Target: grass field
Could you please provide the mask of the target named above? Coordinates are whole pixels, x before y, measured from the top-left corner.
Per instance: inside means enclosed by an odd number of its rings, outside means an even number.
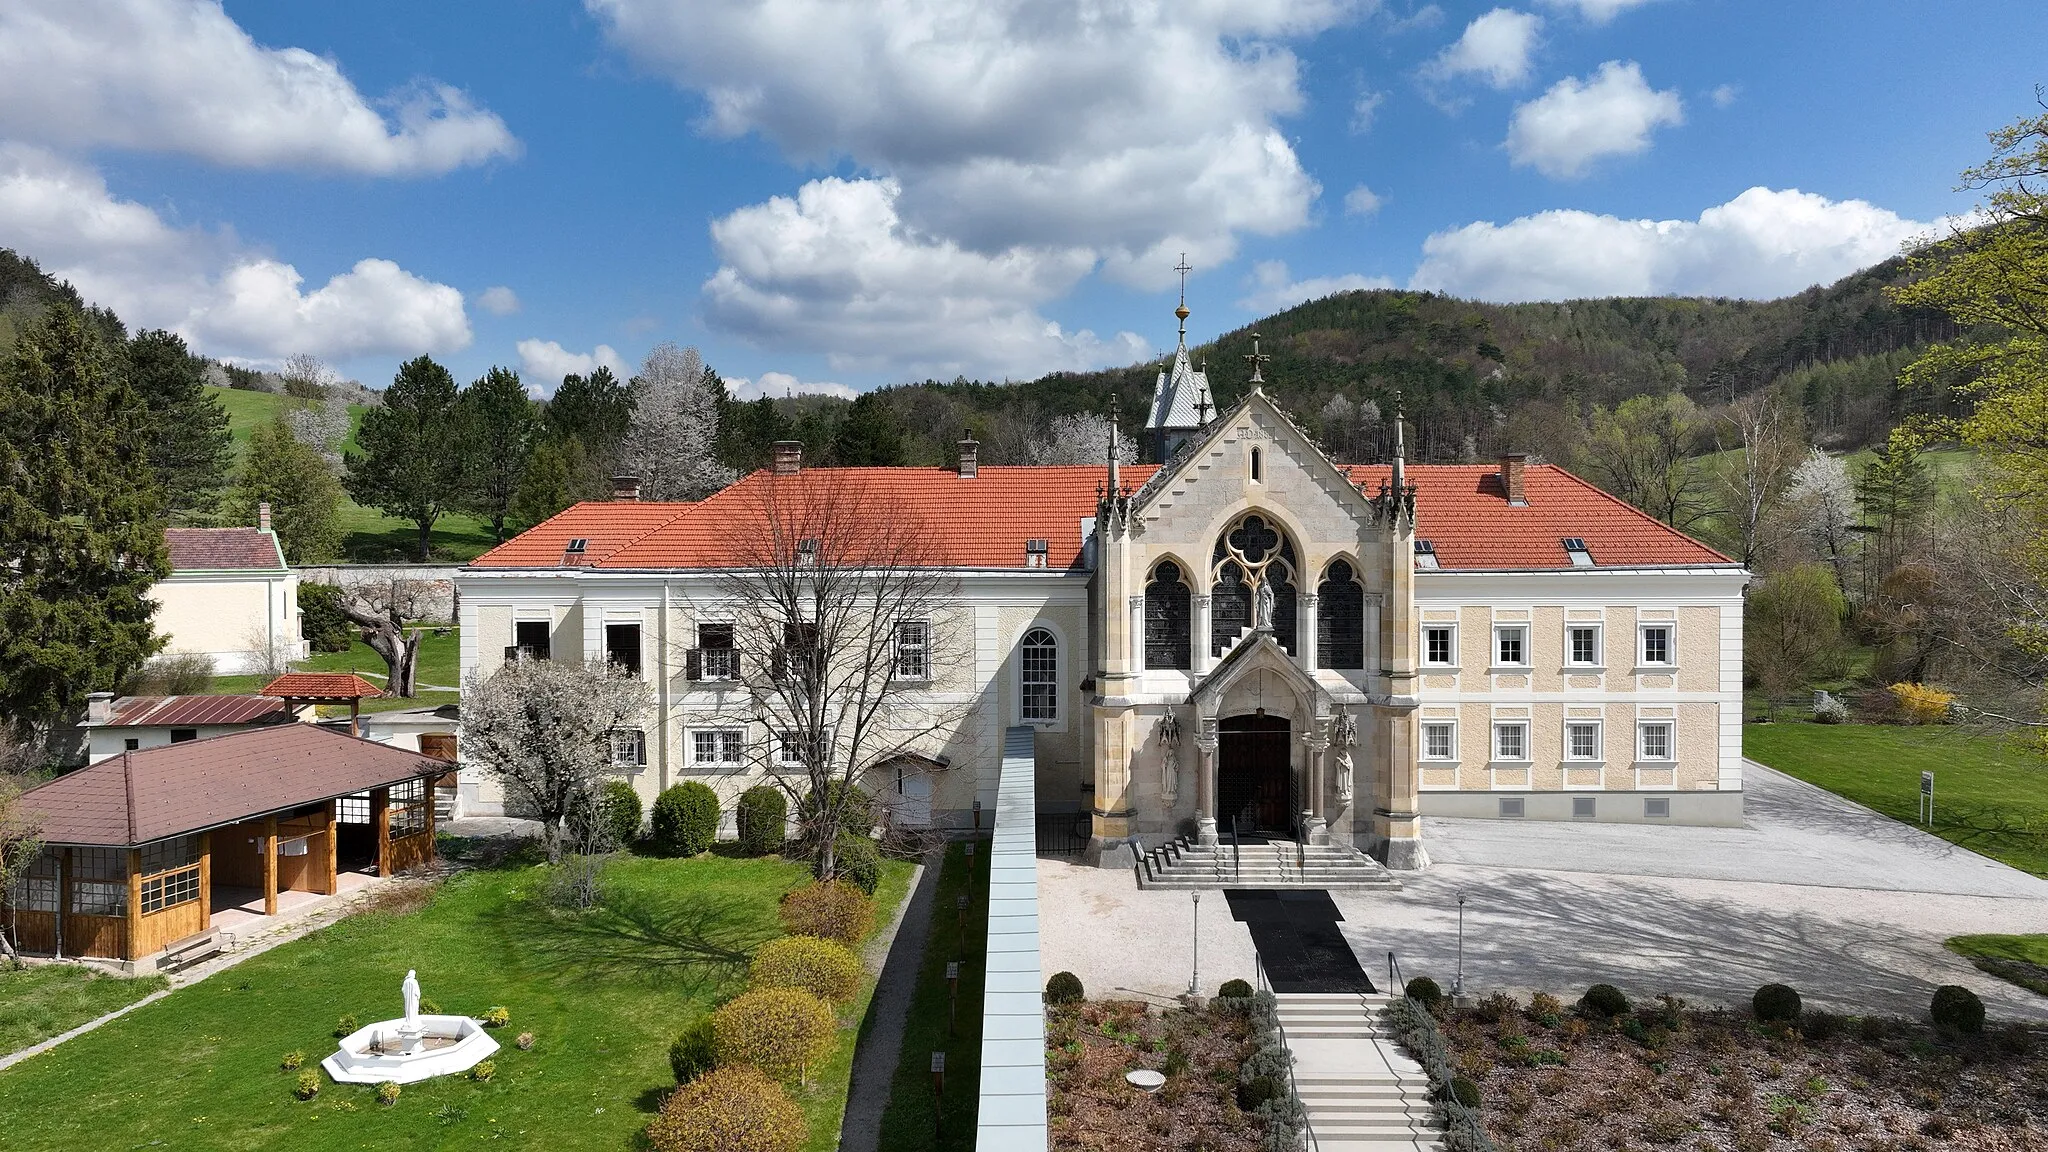
[[[2048,762],[1992,737],[1967,734],[1952,728],[1854,724],[1824,725],[1801,721],[1745,726],[1743,752],[1751,758],[1905,822],[1916,823],[1921,771],[1935,772],[1936,818],[1928,830],[1947,840],[2039,876],[2048,876]]]
[[[1985,934],[1953,937],[1944,943],[1949,950],[1970,959],[1980,969],[2043,996],[2048,996],[2048,934],[2008,935]]]
[[[609,867],[603,906],[580,914],[552,910],[539,899],[545,873],[538,867],[461,873],[418,912],[365,912],[222,972],[0,1074],[0,1129],[10,1152],[119,1146],[223,1149],[464,1148],[489,1139],[532,1148],[629,1149],[673,1082],[667,1049],[682,1027],[741,987],[748,953],[780,932],[774,907],[781,893],[809,880],[801,863],[706,856],[687,861],[622,858]],[[476,1014],[495,1004],[509,1007],[512,1024],[498,1032],[497,1077],[485,1084],[454,1076],[406,1086],[394,1107],[376,1105],[372,1087],[329,1083],[308,1103],[292,1099],[295,1076],[278,1067],[286,1052],[302,1052],[309,1069],[332,1050],[337,1017],[347,1012],[365,1023],[399,1014],[398,983],[408,968],[417,968],[426,998],[449,1012]],[[833,1058],[798,1095],[812,1124],[811,1149],[834,1147],[855,1033],[847,1027]],[[886,862],[877,918],[892,914],[907,889],[908,864]],[[521,1052],[510,1041],[522,1030],[535,1033],[533,1050]]]
[[[892,1152],[969,1152],[975,1145],[981,1035],[980,1005],[984,984],[982,957],[987,933],[988,841],[977,843],[977,864],[970,882],[962,843],[949,844],[934,899],[930,932],[883,1124],[884,1146]],[[946,1052],[946,1095],[942,1130],[937,1126],[930,1068],[930,1052]],[[949,1030],[950,992],[945,976],[947,962],[960,961],[958,1026]],[[957,897],[971,890],[972,897],[963,927],[956,906]]]
[[[0,1055],[6,1055],[62,1033],[168,986],[164,976],[121,978],[67,963],[10,969],[0,965]]]

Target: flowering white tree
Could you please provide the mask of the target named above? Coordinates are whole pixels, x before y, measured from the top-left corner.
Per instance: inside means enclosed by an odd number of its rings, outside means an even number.
[[[733,482],[736,474],[717,460],[714,452],[719,423],[719,411],[699,351],[664,342],[650,351],[632,385],[634,405],[630,426],[621,448],[621,466],[639,478],[643,499],[664,500],[698,500]]]
[[[462,697],[462,751],[464,762],[477,764],[501,783],[511,807],[542,821],[544,845],[551,863],[560,862],[572,815],[590,811],[598,785],[615,771],[615,735],[649,710],[651,693],[643,681],[611,669],[549,660],[519,659],[509,661],[488,678],[472,672]]]
[[[1028,441],[1026,451],[1028,462],[1034,465],[1082,465],[1103,463],[1106,459],[1110,428],[1109,416],[1092,412],[1069,412],[1054,417]],[[1139,444],[1131,438],[1119,438],[1119,463],[1132,464],[1138,462]]]
[[[1854,483],[1844,460],[1815,448],[1793,472],[1787,495],[1803,530],[1819,555],[1834,571],[1838,587],[1848,588],[1847,573],[1858,517]]]

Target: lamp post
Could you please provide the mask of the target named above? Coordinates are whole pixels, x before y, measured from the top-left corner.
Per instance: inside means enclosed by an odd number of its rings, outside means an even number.
[[[1198,889],[1192,893],[1194,913],[1193,950],[1193,968],[1188,993],[1192,995],[1199,995],[1199,906],[1201,893]]]
[[[1458,925],[1456,971],[1452,993],[1454,1002],[1462,993],[1462,950],[1464,913],[1466,901],[1465,895],[1460,893],[1458,897]]]

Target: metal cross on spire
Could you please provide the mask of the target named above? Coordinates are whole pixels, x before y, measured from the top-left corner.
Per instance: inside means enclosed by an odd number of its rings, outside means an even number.
[[[1252,367],[1250,382],[1256,384],[1263,382],[1261,367],[1264,362],[1270,361],[1271,356],[1259,352],[1259,346],[1260,334],[1256,331],[1251,334],[1253,345],[1253,351],[1243,357]]]
[[[1180,274],[1181,284],[1179,302],[1175,312],[1179,322],[1180,345],[1185,347],[1186,320],[1191,313],[1186,304],[1186,281],[1188,273],[1192,270],[1183,252],[1179,262],[1173,269]]]

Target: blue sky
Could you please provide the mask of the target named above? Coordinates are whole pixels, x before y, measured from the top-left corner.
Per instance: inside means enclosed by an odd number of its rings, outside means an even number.
[[[0,244],[24,251],[138,324],[176,328],[206,353],[264,365],[306,351],[375,386],[405,357],[429,351],[467,379],[505,363],[542,388],[600,361],[628,368],[657,340],[692,344],[745,389],[858,389],[930,375],[1004,378],[1130,362],[1171,350],[1176,257],[1188,251],[1195,340],[1340,287],[1398,284],[1504,300],[1637,292],[1777,296],[1878,261],[1972,204],[1955,174],[1985,156],[1984,133],[2035,109],[2048,10],[2031,4],[1747,3],[1700,0],[1532,0],[1516,5],[1308,0],[838,0],[260,3],[189,0],[16,0],[0,8]]]

